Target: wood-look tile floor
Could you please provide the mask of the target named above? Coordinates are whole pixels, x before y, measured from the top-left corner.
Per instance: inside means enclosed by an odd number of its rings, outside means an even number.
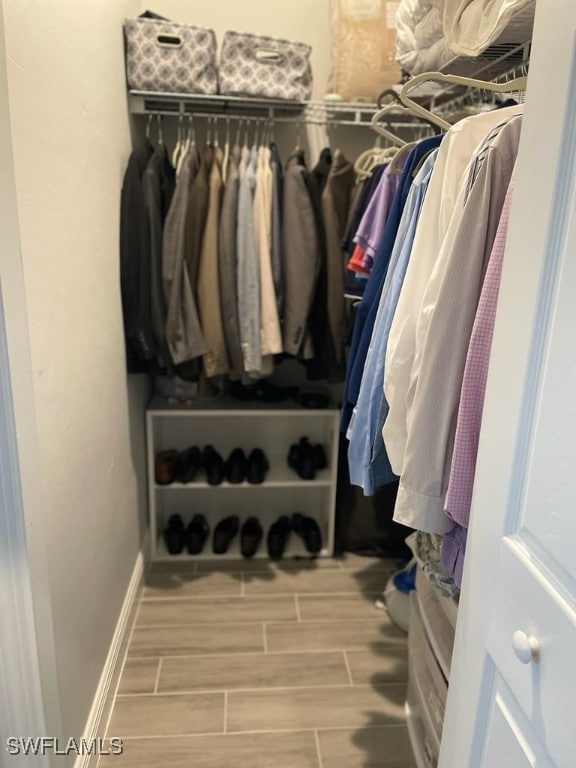
[[[157,565],[148,577],[134,627],[107,734],[123,739],[124,755],[100,758],[99,768],[373,768],[414,768],[404,715],[407,674],[407,639],[373,603],[396,566],[395,562],[348,555],[341,560],[289,561],[273,564],[266,561],[202,561],[177,568],[171,564]]]

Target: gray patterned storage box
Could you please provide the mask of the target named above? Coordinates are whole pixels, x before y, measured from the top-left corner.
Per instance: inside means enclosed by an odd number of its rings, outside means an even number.
[[[232,32],[226,32],[223,43],[220,64],[220,83],[221,93],[225,95],[246,96],[302,101],[310,99],[312,92],[312,72],[310,62],[311,47],[306,44],[268,37]]]
[[[176,24],[166,20],[142,18],[125,20],[127,77],[130,88],[137,90],[201,94],[212,95],[218,93],[218,79],[216,61],[216,38],[213,30]]]

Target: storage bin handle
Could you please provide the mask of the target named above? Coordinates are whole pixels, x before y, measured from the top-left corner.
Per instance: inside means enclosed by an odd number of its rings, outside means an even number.
[[[174,48],[182,46],[182,40],[179,36],[163,33],[159,33],[156,38],[157,44],[162,47]]]
[[[268,64],[282,64],[284,57],[278,52],[273,49],[259,48],[255,50],[255,59],[261,63]]]

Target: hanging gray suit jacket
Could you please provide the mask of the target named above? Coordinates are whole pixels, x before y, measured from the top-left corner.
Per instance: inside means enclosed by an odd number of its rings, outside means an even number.
[[[239,182],[239,167],[241,151],[238,146],[233,149],[229,162],[228,175],[222,203],[220,220],[219,257],[219,272],[221,303],[225,340],[229,358],[230,368],[229,376],[236,381],[242,377],[243,367],[243,358],[240,337],[238,314],[237,281],[237,225]]]
[[[203,335],[190,279],[186,257],[189,246],[189,239],[187,226],[190,188],[198,169],[199,159],[195,149],[191,149],[184,162],[177,180],[176,188],[164,227],[162,256],[163,260],[162,273],[165,299],[167,307],[166,332],[166,339],[173,362],[177,365],[201,356],[207,351]]]
[[[283,202],[283,265],[284,289],[284,312],[283,345],[286,353],[296,356],[301,349],[304,339],[310,337],[307,333],[307,324],[320,267],[320,255],[317,230],[312,202],[306,184],[307,169],[301,153],[294,153],[287,162],[284,179]]]

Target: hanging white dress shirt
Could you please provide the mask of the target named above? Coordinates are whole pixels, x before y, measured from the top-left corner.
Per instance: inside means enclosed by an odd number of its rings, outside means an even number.
[[[521,112],[521,107],[514,106],[464,119],[450,129],[442,141],[421,212],[409,264],[390,331],[385,363],[384,393],[390,409],[383,430],[383,436],[391,466],[395,474],[401,476],[407,437],[407,413],[406,394],[409,388],[415,353],[416,325],[422,300],[453,216],[457,223],[463,211],[458,206],[458,197],[461,186],[468,179],[467,168],[476,147],[495,126]]]
[[[430,533],[446,533],[454,523],[444,512],[445,493],[448,485],[459,401],[468,347],[483,281],[517,154],[521,127],[521,116],[516,116],[503,125],[491,143],[480,147],[470,164],[470,177],[462,187],[457,207],[463,213],[455,225],[451,224],[445,243],[440,252],[423,299],[417,324],[415,362],[419,367],[412,388],[413,395],[407,423],[407,441],[394,517],[396,521]]]

